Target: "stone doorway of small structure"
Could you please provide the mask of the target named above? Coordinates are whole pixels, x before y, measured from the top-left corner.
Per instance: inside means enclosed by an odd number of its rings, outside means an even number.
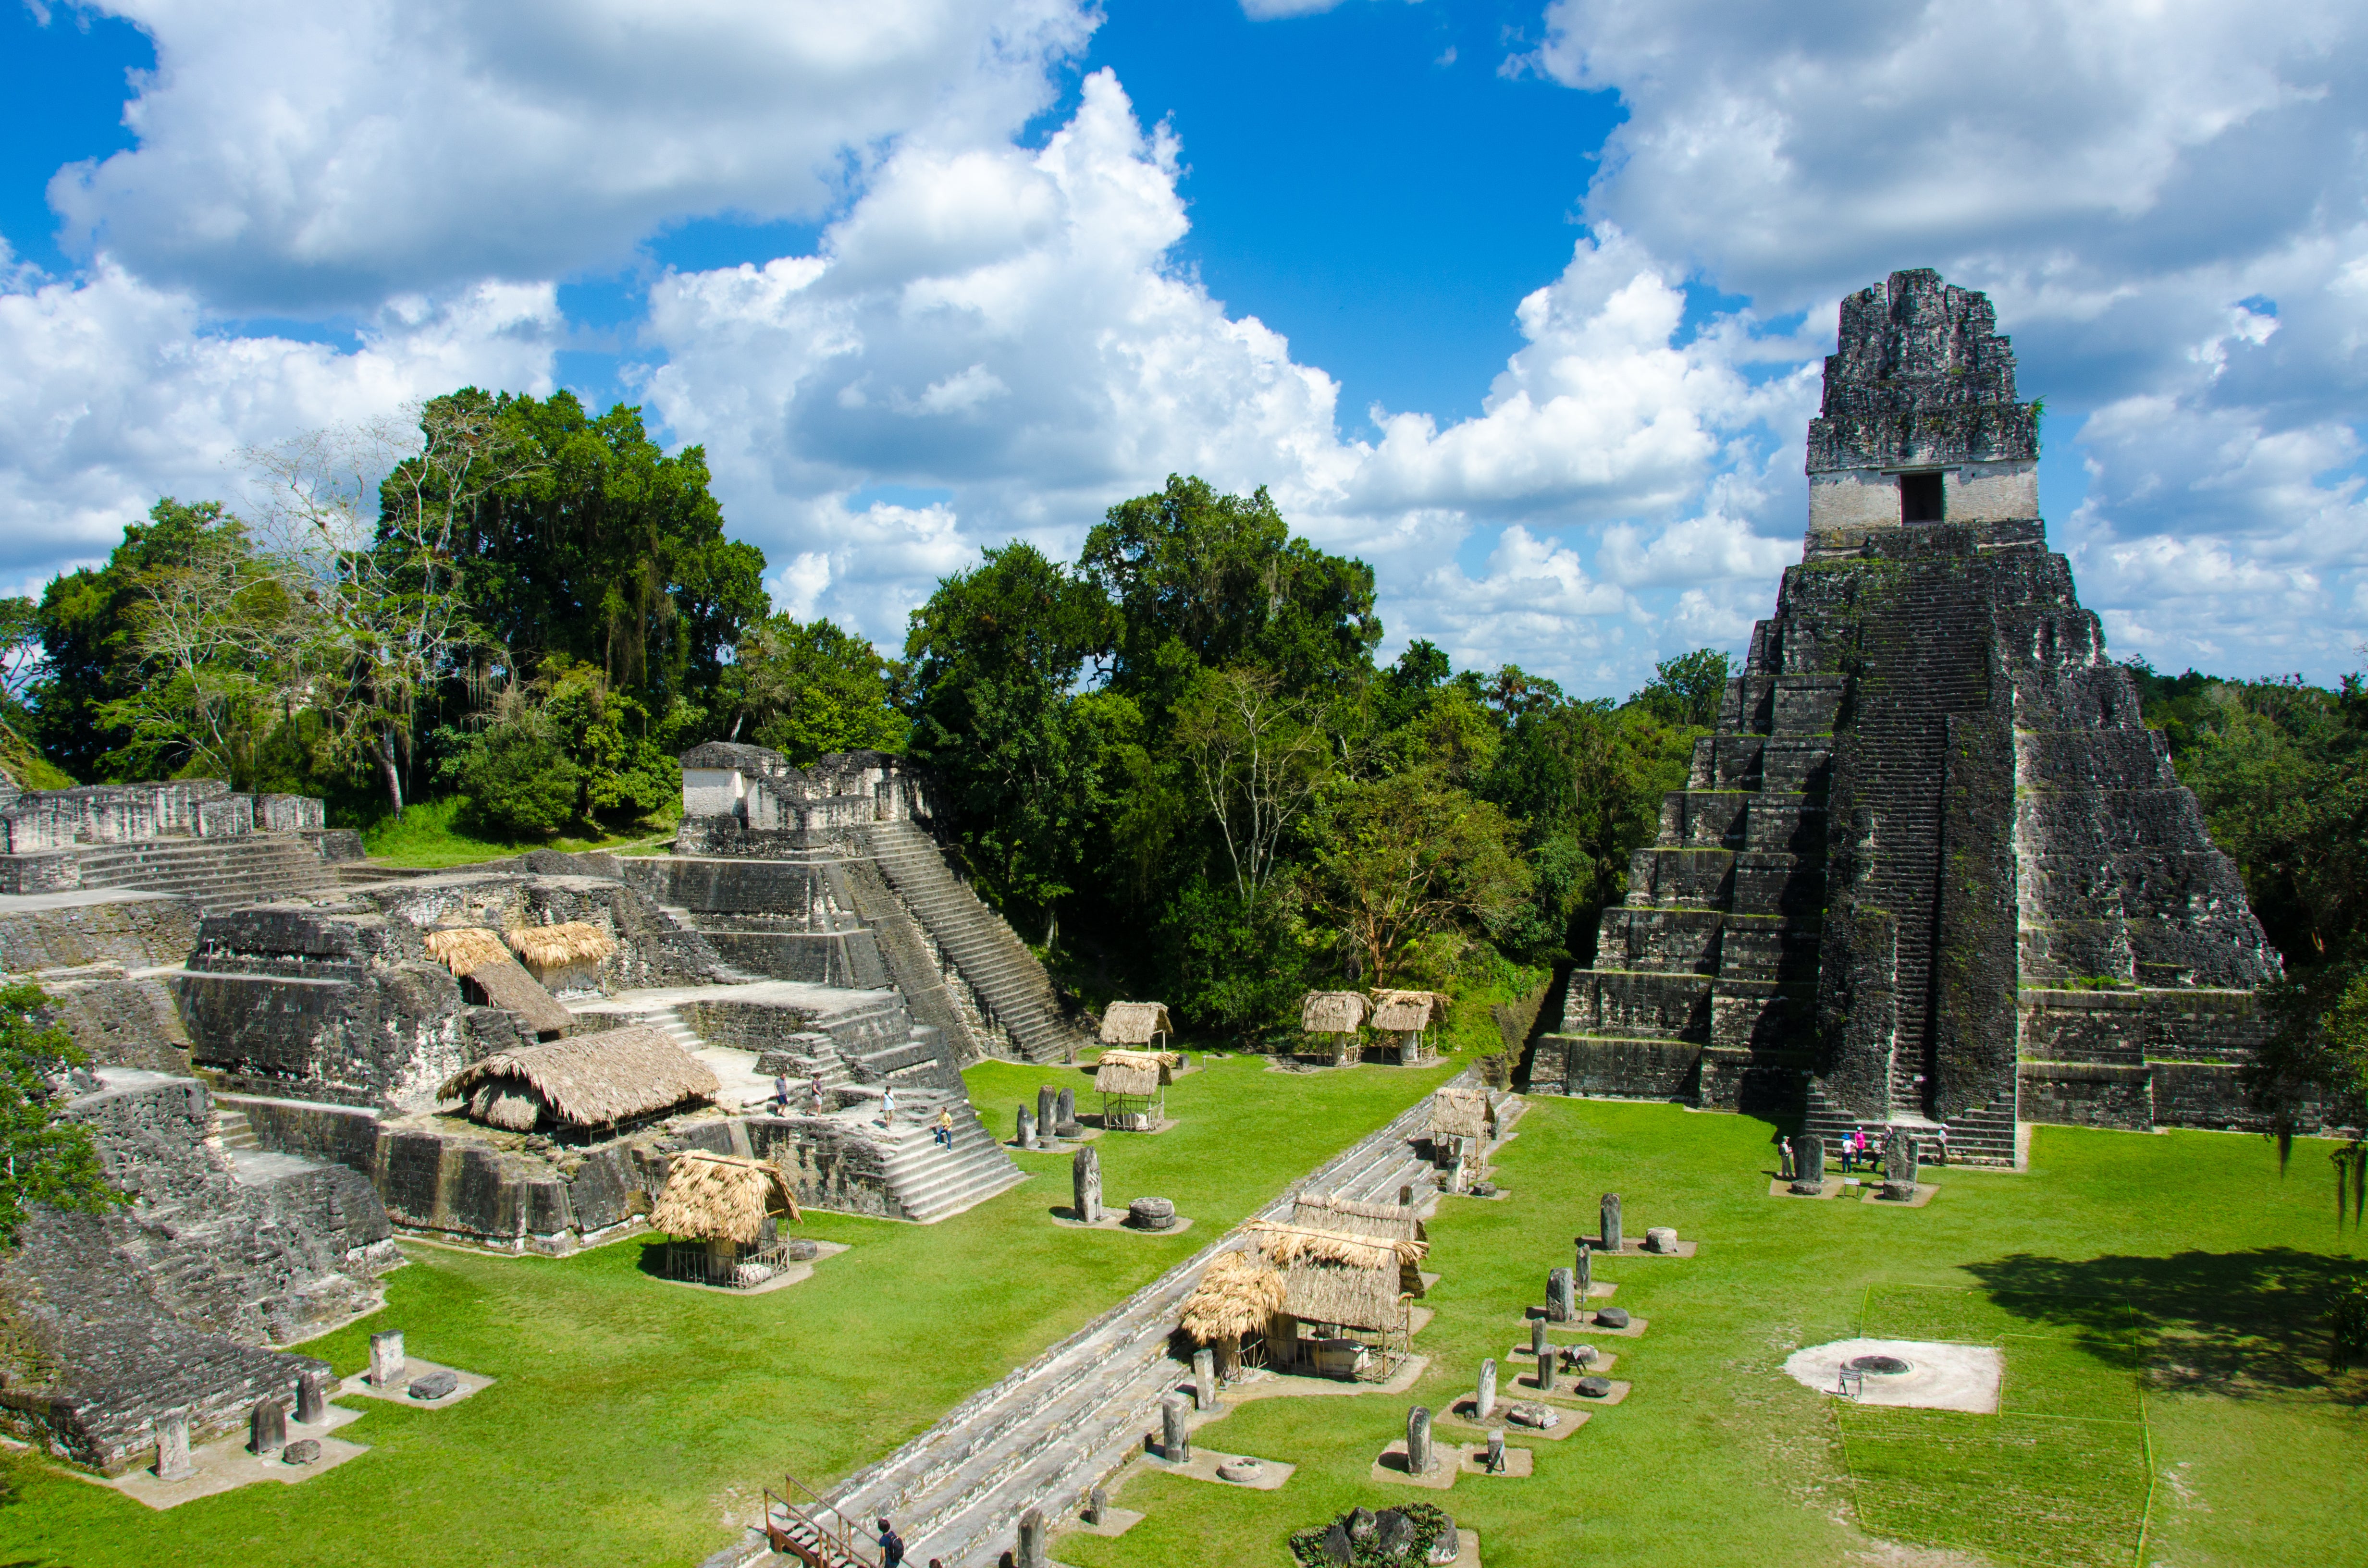
[[[1944,520],[1944,479],[1941,471],[1905,472],[1898,476],[1902,524],[1941,523]]]

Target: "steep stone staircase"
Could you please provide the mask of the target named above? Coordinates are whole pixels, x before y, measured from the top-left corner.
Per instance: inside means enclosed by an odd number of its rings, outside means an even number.
[[[1146,1431],[1156,1425],[1156,1404],[1187,1370],[1168,1354],[1178,1312],[1211,1258],[1246,1243],[1238,1231],[1222,1238],[1000,1381],[964,1401],[921,1437],[835,1488],[828,1499],[831,1512],[860,1526],[888,1516],[911,1545],[911,1561],[939,1558],[951,1568],[992,1563],[1009,1540],[1019,1515],[1031,1506],[1064,1509],[1088,1487],[1141,1450]],[[1262,1218],[1284,1218],[1300,1191],[1336,1193],[1367,1201],[1394,1201],[1405,1187],[1417,1207],[1438,1195],[1431,1165],[1416,1145],[1428,1127],[1428,1098],[1309,1176],[1259,1211]]]
[[[245,1112],[224,1108],[216,1100],[211,1131],[206,1141],[216,1152],[227,1154],[234,1151],[259,1150],[260,1144]]]
[[[341,886],[335,868],[322,861],[312,839],[259,834],[222,838],[169,838],[86,849],[76,858],[85,888],[125,888],[186,898],[206,914],[256,903],[333,894]]]
[[[1862,655],[1870,675],[1859,681],[1854,750],[1858,800],[1874,808],[1876,848],[1866,902],[1896,915],[1896,1040],[1887,1089],[1893,1119],[1921,1119],[1927,1112],[1927,1079],[1936,1041],[1932,968],[1941,869],[1941,816],[1949,717],[1986,710],[1990,687],[1984,642],[1965,633],[1969,618],[1979,618],[1982,607],[1941,574],[1918,573],[1864,626]]]
[[[1829,1153],[1852,1132],[1864,1130],[1871,1143],[1878,1146],[1893,1126],[1906,1127],[1918,1140],[1920,1158],[1930,1163],[1937,1158],[1939,1131],[1944,1124],[1948,1131],[1948,1157],[1951,1164],[2008,1168],[2019,1166],[2019,1130],[2011,1096],[1940,1122],[1921,1115],[1895,1114],[1883,1121],[1854,1118],[1812,1083],[1807,1086],[1803,1132],[1820,1137]]]
[[[1088,1040],[1064,1016],[1042,966],[1004,922],[951,871],[932,838],[908,821],[869,824],[858,829],[860,844],[880,868],[900,901],[950,960],[989,1018],[1008,1035],[1019,1058],[1036,1063],[1067,1060]]]

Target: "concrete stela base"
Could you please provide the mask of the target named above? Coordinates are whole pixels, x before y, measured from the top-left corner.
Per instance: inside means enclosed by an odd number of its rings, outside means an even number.
[[[1861,1202],[1887,1208],[1903,1209],[1921,1208],[1929,1205],[1940,1188],[1937,1185],[1918,1183],[1916,1187],[1914,1197],[1904,1200],[1884,1199],[1880,1187],[1872,1187],[1861,1198]]]
[[[1486,1467],[1487,1447],[1484,1444],[1462,1447],[1459,1469],[1463,1473],[1498,1479],[1531,1477],[1533,1471],[1533,1455],[1531,1450],[1508,1447],[1504,1449],[1505,1470],[1491,1472]]]
[[[1424,1474],[1408,1473],[1406,1440],[1402,1437],[1393,1440],[1370,1469],[1370,1478],[1375,1482],[1416,1486],[1442,1491],[1452,1488],[1458,1473],[1453,1447],[1433,1441],[1432,1468]]]
[[[1541,1394],[1537,1390],[1533,1374],[1514,1379],[1518,1397],[1525,1401],[1539,1401],[1561,1407],[1582,1408],[1617,1404],[1622,1402],[1632,1388],[1630,1381],[1611,1380],[1610,1393],[1599,1398],[1590,1398],[1577,1393],[1573,1385],[1577,1375],[1558,1376],[1555,1389]]]
[[[1295,1465],[1256,1456],[1246,1456],[1222,1452],[1193,1444],[1190,1460],[1179,1463],[1171,1461],[1156,1451],[1156,1440],[1143,1460],[1146,1472],[1180,1476],[1247,1490],[1271,1491],[1280,1488],[1296,1470]],[[1245,1459],[1252,1459],[1261,1466],[1258,1474],[1246,1481],[1232,1481],[1217,1475],[1218,1465]]]
[[[1122,1536],[1146,1517],[1142,1513],[1112,1506],[1105,1509],[1101,1523],[1088,1523],[1080,1517],[1067,1521],[1056,1533],[1074,1532],[1109,1538]]]
[[[407,1360],[402,1379],[383,1390],[371,1382],[367,1369],[349,1375],[339,1384],[338,1396],[362,1396],[416,1408],[442,1409],[460,1403],[495,1382],[495,1379],[414,1358]],[[451,1371],[458,1381],[453,1392],[433,1401],[414,1400],[405,1392],[410,1382],[428,1373],[442,1370]]]
[[[1814,1194],[1793,1193],[1790,1189],[1792,1184],[1781,1178],[1770,1179],[1768,1194],[1772,1197],[1816,1200],[1828,1199],[1838,1197],[1843,1189],[1844,1184],[1840,1177],[1827,1177],[1823,1182],[1819,1191]]]
[[[111,1488],[154,1510],[163,1511],[189,1501],[267,1481],[293,1485],[369,1451],[369,1447],[331,1437],[333,1431],[360,1418],[363,1413],[329,1404],[320,1423],[287,1422],[287,1437],[291,1441],[312,1438],[320,1442],[320,1456],[309,1464],[288,1463],[279,1452],[259,1457],[248,1451],[245,1434],[232,1435],[190,1449],[194,1474],[175,1482],[160,1481],[152,1466],[112,1478],[65,1472]]]
[[[1554,1401],[1539,1402],[1528,1397],[1515,1402],[1500,1397],[1491,1420],[1475,1422],[1469,1415],[1469,1400],[1456,1410],[1449,1412],[1437,1418],[1440,1423],[1481,1432],[1502,1426],[1508,1434],[1508,1440],[1560,1442],[1588,1422],[1590,1413],[1585,1409],[1565,1408]],[[1509,1422],[1506,1412],[1511,1403],[1545,1403],[1559,1418],[1554,1427],[1542,1429],[1524,1426]]]
[[[1651,1320],[1642,1317],[1633,1317],[1627,1328],[1616,1328],[1592,1322],[1551,1324],[1549,1331],[1550,1343],[1577,1342],[1601,1336],[1639,1337],[1649,1326]],[[1524,1342],[1515,1346],[1508,1355],[1523,1358],[1531,1358],[1529,1345]]]
[[[1523,1368],[1534,1368],[1534,1358],[1526,1345],[1512,1347],[1500,1361],[1500,1370],[1507,1375],[1520,1373],[1526,1378],[1530,1374],[1520,1372]],[[1586,1375],[1603,1375],[1621,1359],[1617,1354],[1599,1354],[1595,1361],[1583,1372],[1558,1371],[1558,1379],[1566,1383],[1572,1378]],[[1468,1405],[1471,1401],[1469,1397],[1460,1402],[1460,1405]]]
[[[1656,1252],[1646,1248],[1642,1236],[1623,1236],[1622,1244],[1616,1255],[1622,1258],[1649,1257],[1667,1257],[1690,1258],[1695,1256],[1699,1245],[1696,1242],[1682,1239],[1675,1243],[1675,1251],[1667,1253]],[[1600,1237],[1584,1238],[1599,1256],[1613,1256],[1610,1250],[1600,1245]]]
[[[1608,1301],[1613,1296],[1619,1287],[1614,1283],[1596,1281],[1589,1284],[1585,1299],[1589,1301]],[[1543,1305],[1533,1305],[1524,1310],[1525,1320],[1547,1319],[1551,1324],[1554,1321],[1549,1316],[1551,1309]],[[1554,1324],[1556,1327],[1568,1326],[1561,1324]]]
[[[1128,1223],[1126,1211],[1122,1209],[1113,1211],[1106,1210],[1103,1218],[1089,1224],[1074,1218],[1074,1210],[1065,1208],[1050,1216],[1053,1223],[1063,1228],[1118,1231],[1147,1237],[1171,1237],[1182,1234],[1191,1228],[1193,1221],[1190,1217],[1177,1215],[1174,1224],[1165,1230],[1154,1231],[1140,1229]]]

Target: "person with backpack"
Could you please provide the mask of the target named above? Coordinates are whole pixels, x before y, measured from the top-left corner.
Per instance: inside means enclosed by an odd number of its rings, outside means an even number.
[[[881,1550],[885,1568],[899,1568],[904,1561],[906,1550],[905,1542],[894,1529],[890,1518],[883,1517],[877,1520],[879,1530],[878,1544]]]

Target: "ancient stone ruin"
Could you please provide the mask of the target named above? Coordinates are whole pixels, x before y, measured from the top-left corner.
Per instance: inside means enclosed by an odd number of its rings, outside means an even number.
[[[208,780],[0,796],[0,971],[37,981],[93,1065],[62,1086],[66,1114],[91,1126],[109,1178],[136,1202],[105,1217],[38,1212],[0,1267],[0,1421],[70,1461],[118,1472],[303,1403],[326,1365],[285,1347],[375,1306],[398,1229],[510,1252],[558,1253],[640,1228],[684,1153],[769,1162],[799,1205],[927,1221],[965,1209],[1023,1177],[971,1112],[957,1066],[982,1054],[1059,1060],[1081,1039],[1023,945],[953,877],[927,831],[922,781],[891,759],[866,753],[800,770],[757,748],[722,746],[686,757],[685,817],[676,855],[629,858],[551,853],[420,875],[363,865],[354,834],[324,828],[319,801],[239,795]],[[1074,1098],[1053,1096],[1050,1132],[1075,1129]]]
[[[1803,562],[1785,573],[1775,616],[1756,628],[1743,674],[1729,682],[1715,733],[1698,742],[1687,789],[1667,797],[1657,842],[1633,857],[1627,899],[1602,917],[1594,967],[1571,974],[1561,1030],[1541,1037],[1530,1065],[1533,1090],[1667,1098],[1719,1109],[1804,1108],[1812,1131],[1946,1129],[1952,1161],[2012,1162],[2018,1120],[2128,1127],[2254,1125],[2237,1075],[2265,1028],[2253,992],[2279,970],[2232,863],[2210,844],[2196,800],[2178,781],[2125,672],[2108,660],[2097,618],[2078,605],[2067,562],[2048,550],[2037,506],[2038,409],[2016,398],[2013,356],[1985,296],[1912,269],[1847,299],[1808,445],[1810,518]]]

